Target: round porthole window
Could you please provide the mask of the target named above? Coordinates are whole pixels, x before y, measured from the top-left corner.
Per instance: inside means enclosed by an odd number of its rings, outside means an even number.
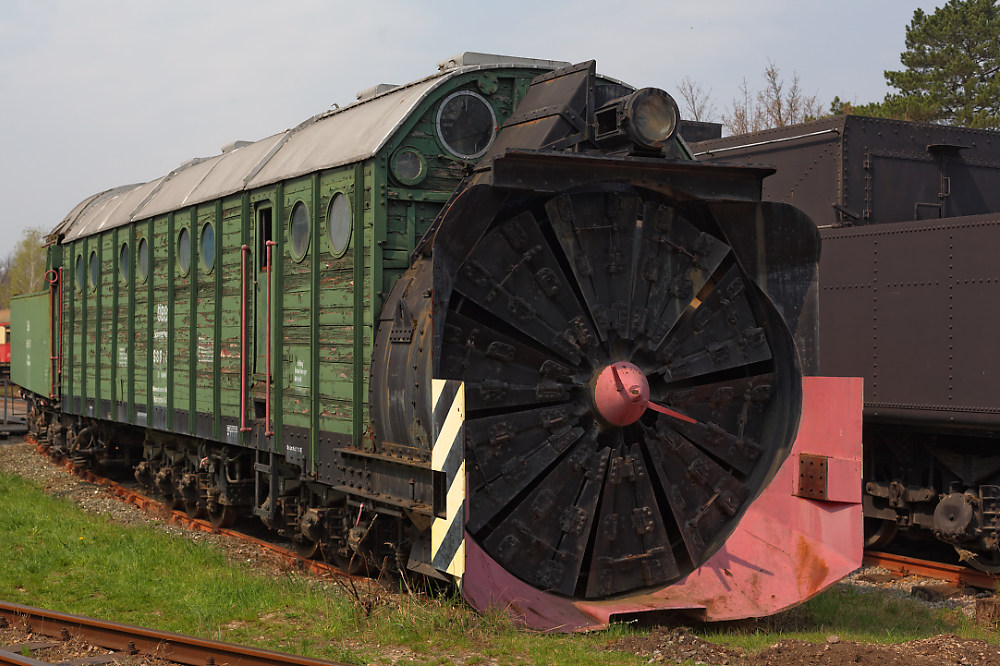
[[[177,239],[177,259],[178,265],[181,271],[182,275],[186,275],[190,267],[191,255],[191,242],[190,233],[186,227],[179,231]]]
[[[473,159],[482,156],[490,146],[496,133],[497,120],[493,108],[481,95],[469,90],[461,90],[453,93],[444,99],[438,111],[436,125],[439,139],[447,150],[460,158]]]
[[[130,254],[128,242],[123,242],[120,247],[119,260],[119,266],[122,279],[127,284],[130,279]]]
[[[403,147],[393,155],[391,162],[392,173],[400,183],[410,186],[418,184],[426,176],[426,163],[424,157],[417,149],[410,147]]]
[[[149,264],[148,244],[145,238],[141,238],[138,243],[137,265],[138,275],[139,279],[144,282],[148,276]]]
[[[92,251],[90,257],[90,280],[91,288],[96,289],[99,278],[99,268],[98,259],[96,251]]]
[[[84,268],[83,264],[82,255],[78,255],[76,259],[75,266],[76,287],[78,290],[83,288],[84,280]]]
[[[336,257],[343,256],[347,251],[352,231],[352,218],[350,202],[345,194],[337,193],[330,202],[328,213],[328,228],[332,254]]]
[[[293,258],[297,261],[302,260],[305,256],[309,243],[309,235],[310,227],[308,210],[303,202],[299,201],[293,207],[291,215],[290,224],[291,247]]]
[[[215,253],[215,246],[214,229],[213,225],[209,222],[202,227],[201,238],[201,262],[206,272],[211,271],[214,265]]]

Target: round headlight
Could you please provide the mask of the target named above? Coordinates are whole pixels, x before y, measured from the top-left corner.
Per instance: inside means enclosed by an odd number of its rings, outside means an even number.
[[[649,148],[662,148],[673,136],[677,128],[679,116],[677,104],[671,96],[662,90],[651,88],[645,88],[632,93],[625,105],[625,129],[630,139],[638,145]]]

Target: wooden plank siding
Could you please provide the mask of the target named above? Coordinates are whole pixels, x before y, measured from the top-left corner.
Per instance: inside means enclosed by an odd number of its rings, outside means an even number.
[[[348,251],[340,256],[335,255],[329,233],[329,207],[337,194],[347,196],[351,211],[355,212],[355,169],[351,167],[288,182],[284,188],[281,227],[283,269],[280,356],[284,371],[281,377],[282,413],[283,425],[310,429],[310,459],[314,461],[320,431],[351,438],[360,446],[363,433],[355,430],[355,400],[360,391],[364,400],[357,406],[363,416],[362,423],[367,420],[367,362],[359,374],[355,349],[359,342],[365,359],[369,357],[373,340],[370,278],[357,286],[368,294],[366,307],[356,312],[356,255],[360,258],[364,276],[371,274],[369,264],[372,253],[371,220],[365,215],[354,221]],[[290,224],[292,212],[299,202],[308,210],[310,225],[308,247],[303,257],[297,259],[291,245]],[[360,252],[355,252],[355,245],[360,237]],[[354,384],[357,380],[364,384],[360,389]]]
[[[136,274],[132,291],[134,295],[132,313],[135,324],[133,334],[131,338],[133,345],[130,374],[133,395],[129,411],[130,421],[135,424],[146,424],[150,400],[147,378],[149,373],[151,349],[150,343],[151,309],[149,296],[151,252],[151,222],[146,221],[133,225],[135,236],[136,256],[133,264]],[[144,248],[147,264],[145,277],[139,273],[139,266],[142,240],[145,240]]]
[[[182,230],[186,231],[190,242],[192,227],[192,211],[188,209],[173,214],[173,222],[169,227],[169,236],[166,240],[172,253],[167,272],[167,301],[170,307],[168,315],[167,390],[167,428],[176,432],[190,433],[187,419],[179,422],[174,418],[177,409],[187,409],[189,403],[191,367],[190,343],[192,339],[192,301],[190,297],[190,287],[193,281],[190,248],[185,254],[188,265],[187,271],[181,268],[181,255],[178,240]]]
[[[216,225],[216,280],[221,283],[221,299],[216,308],[217,343],[215,355],[218,363],[217,383],[220,414],[238,420],[241,401],[241,307],[243,227],[252,223],[243,221],[242,196],[226,199],[222,206],[223,216],[221,225]],[[253,269],[252,260],[248,260],[248,279],[253,279]],[[248,342],[246,352],[252,356],[253,346]],[[248,297],[252,290],[252,284],[248,288]]]
[[[256,212],[260,206],[271,206],[276,244],[272,301],[275,451],[283,452],[282,429],[288,427],[309,431],[308,471],[313,471],[322,432],[336,442],[367,446],[369,372],[375,317],[392,284],[380,275],[384,269],[396,278],[407,267],[409,254],[441,205],[434,201],[409,201],[387,204],[386,158],[309,175],[246,194],[236,194],[78,239],[64,247],[64,313],[62,393],[68,412],[227,441],[249,443],[237,433],[242,396],[242,245],[257,243]],[[254,249],[248,261],[247,418],[255,419],[254,399],[264,397],[262,356],[254,360],[255,351],[263,351],[264,325],[262,291],[255,293],[255,282],[263,283]],[[333,249],[329,224],[329,207],[337,195],[346,196],[353,226],[346,251],[338,255]],[[295,205],[300,201],[307,208],[310,225],[308,248],[302,258],[293,256],[289,221]],[[215,237],[215,253],[209,266],[202,255],[202,237],[210,223]],[[185,228],[191,243],[188,270],[179,265],[178,237]],[[97,252],[99,279],[96,289],[90,283],[90,252]],[[140,275],[140,245],[145,242],[149,258],[147,276]],[[124,245],[129,249],[127,276],[119,259]],[[75,270],[79,256],[82,276]]]
[[[85,252],[83,256],[84,274],[83,284],[84,304],[84,318],[83,343],[82,394],[85,399],[93,400],[96,394],[95,387],[97,352],[97,330],[99,306],[97,289],[93,282],[91,275],[91,256],[97,252],[99,244],[99,237],[91,237],[85,245]],[[93,416],[93,409],[86,409],[85,413]]]
[[[281,327],[282,335],[279,348],[272,350],[272,369],[276,360],[283,364],[285,371],[280,378],[282,390],[282,420],[284,425],[308,429],[310,423],[310,405],[309,400],[313,379],[310,375],[310,334],[312,322],[311,293],[311,272],[315,249],[310,242],[301,259],[295,259],[291,233],[291,218],[294,207],[301,204],[306,207],[311,229],[316,223],[316,212],[313,208],[311,178],[301,178],[285,183],[283,213],[279,222],[280,246],[283,257],[283,279],[281,305]]]
[[[82,414],[83,381],[84,325],[86,298],[84,279],[85,272],[83,259],[86,249],[86,240],[78,243],[71,254],[72,260],[69,270],[72,282],[65,295],[70,300],[67,333],[69,339],[66,348],[69,349],[67,386],[71,401],[69,409],[72,413]]]

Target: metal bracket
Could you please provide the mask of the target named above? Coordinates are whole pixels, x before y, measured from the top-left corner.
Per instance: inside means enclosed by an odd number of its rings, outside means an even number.
[[[390,342],[395,343],[411,343],[414,331],[414,318],[405,303],[402,297],[397,302],[394,314],[393,323],[389,338]]]
[[[828,500],[828,489],[827,482],[829,474],[829,457],[820,455],[800,454],[799,459],[798,481],[795,495],[803,498],[819,500]]]

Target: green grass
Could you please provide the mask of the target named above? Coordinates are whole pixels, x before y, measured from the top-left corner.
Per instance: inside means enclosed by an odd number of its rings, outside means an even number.
[[[227,560],[222,552],[203,542],[171,536],[151,526],[123,526],[80,511],[67,500],[48,497],[36,484],[0,473],[0,559],[0,598],[17,603],[301,654],[356,663],[380,662],[390,648],[402,652],[416,663],[451,663],[459,657],[473,664],[496,658],[505,663],[606,663],[607,654],[595,651],[593,646],[606,643],[609,636],[546,636],[518,630],[500,613],[477,614],[455,598],[434,598],[389,594],[373,582],[348,586],[292,575],[272,579]],[[644,663],[642,659],[624,656],[620,663]]]
[[[643,664],[646,658],[601,650],[624,635],[649,633],[630,626],[617,626],[608,631],[581,635],[542,635],[517,629],[502,613],[476,614],[456,598],[389,594],[372,582],[354,587],[293,575],[270,577],[226,559],[225,554],[205,542],[170,536],[150,526],[124,526],[81,512],[67,500],[48,497],[36,484],[0,474],[0,598],[13,602],[177,632],[354,663],[386,663],[393,655],[402,663],[484,663],[495,660],[505,664],[555,663],[560,664]],[[695,633],[707,640],[755,651],[787,636],[822,642],[831,632],[846,640],[894,642],[948,633],[996,640],[996,635],[977,628],[959,613],[931,610],[910,600],[837,587],[799,607],[770,619],[722,626],[694,626]]]
[[[843,640],[873,643],[899,643],[948,633],[1000,643],[997,632],[982,628],[957,609],[932,609],[911,598],[897,596],[881,591],[844,585],[837,585],[802,605],[769,618],[721,626],[704,626],[696,633],[706,640],[754,651],[762,649],[782,638],[800,639],[812,642],[822,642],[833,633]]]

